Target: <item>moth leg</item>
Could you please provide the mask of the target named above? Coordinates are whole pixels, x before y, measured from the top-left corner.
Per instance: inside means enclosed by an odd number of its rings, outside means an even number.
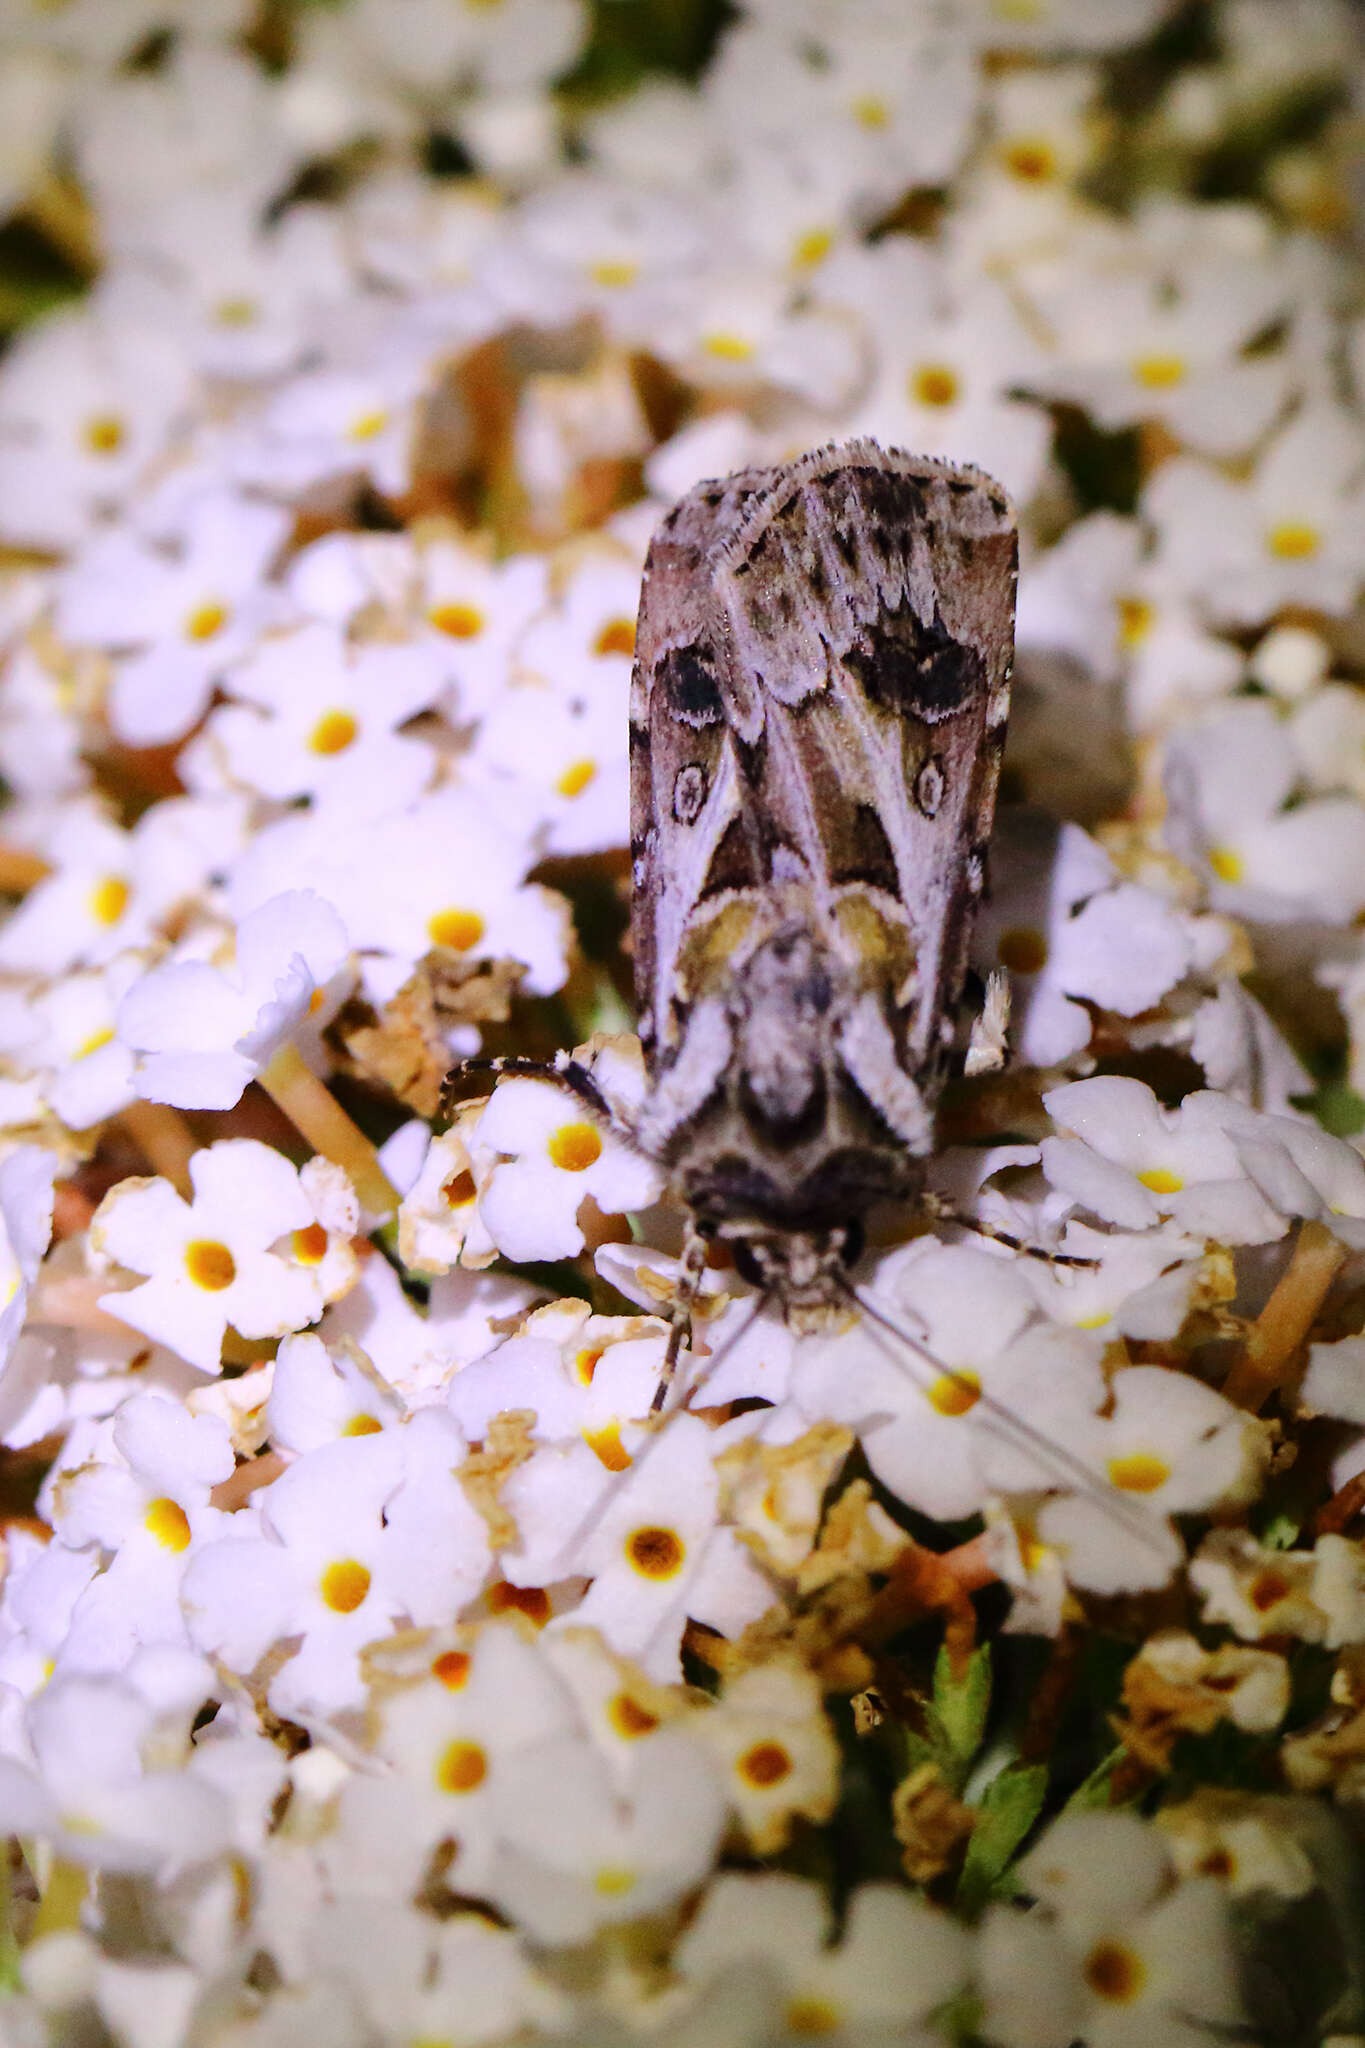
[[[695,1226],[689,1226],[680,1264],[678,1283],[670,1311],[671,1326],[660,1376],[651,1404],[651,1415],[658,1415],[665,1405],[676,1371],[678,1355],[685,1339],[690,1339],[692,1312],[705,1268],[708,1246],[707,1240]]]
[[[982,1219],[962,1210],[948,1197],[927,1193],[921,1197],[921,1206],[934,1222],[953,1223],[1012,1250],[1054,1266],[1096,1271],[1100,1262],[1093,1258],[1056,1252],[1046,1247],[1030,1243]]]
[[[451,1068],[442,1086],[440,1113],[448,1117],[454,1109],[455,1089],[464,1074],[484,1072],[543,1080],[559,1084],[616,1133],[620,1133],[621,1125],[588,1069],[572,1058],[565,1058],[562,1063],[519,1056],[505,1056],[496,1058],[471,1058],[460,1061]]]

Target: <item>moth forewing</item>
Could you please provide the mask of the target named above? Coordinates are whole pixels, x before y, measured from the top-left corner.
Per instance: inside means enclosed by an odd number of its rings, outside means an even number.
[[[720,1236],[799,1320],[843,1298],[842,1268],[874,1203],[917,1192],[933,1141],[932,1109],[955,1027],[973,913],[982,889],[1008,701],[1017,538],[1007,495],[981,473],[855,441],[694,489],[658,528],[645,566],[632,697],[632,929],[640,1021],[649,1085],[638,1140],[670,1170],[703,1235]]]

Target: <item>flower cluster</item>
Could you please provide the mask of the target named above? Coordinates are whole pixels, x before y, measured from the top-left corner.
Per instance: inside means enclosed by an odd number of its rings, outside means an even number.
[[[1313,1921],[1312,1966],[1283,1991],[1297,2038],[1365,2033],[1345,1810],[1365,1796],[1365,1154],[1365,329],[1350,176],[1360,23],[1346,0],[773,0],[592,9],[586,0],[82,0],[35,8],[0,4],[0,209],[68,289],[15,283],[0,389],[0,1226],[0,1832],[14,1837],[0,1920],[6,2039],[138,2048],[845,2041],[1067,2048],[1255,2034],[1246,1995]],[[1007,1065],[947,1091],[928,1205],[874,1217],[851,1312],[800,1335],[720,1258],[704,1276],[664,1417],[655,1415],[686,1219],[666,1176],[626,1135],[647,1083],[628,1005],[627,705],[641,562],[654,523],[694,482],[855,434],[986,469],[1018,502],[1023,542],[1013,734],[974,969],[1012,990]],[[445,1098],[452,1063],[575,1050],[592,1086],[524,1072]]]

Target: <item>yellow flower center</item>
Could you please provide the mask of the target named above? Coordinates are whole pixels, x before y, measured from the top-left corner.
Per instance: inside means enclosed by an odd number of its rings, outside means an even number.
[[[1125,651],[1134,651],[1146,638],[1155,620],[1155,607],[1145,598],[1130,596],[1119,596],[1116,601],[1119,646]]]
[[[957,1418],[970,1412],[980,1397],[980,1384],[978,1375],[970,1371],[939,1375],[928,1390],[927,1397],[932,1407],[945,1418]]]
[[[307,744],[312,751],[323,756],[337,755],[349,748],[356,739],[359,730],[357,721],[351,713],[343,710],[333,709],[324,713],[314,727]]]
[[[484,1782],[488,1771],[487,1754],[479,1744],[465,1740],[456,1740],[447,1745],[439,1758],[436,1771],[436,1781],[441,1790],[454,1794],[466,1794],[475,1790]]]
[[[189,1546],[191,1539],[190,1525],[181,1505],[168,1497],[160,1497],[150,1502],[144,1514],[144,1526],[157,1542],[172,1552],[181,1553]]]
[[[1130,2004],[1141,1995],[1147,1973],[1139,1956],[1126,1944],[1116,1940],[1102,1940],[1094,1946],[1085,1960],[1083,1973],[1087,1986],[1096,1997],[1115,2004]]]
[[[1183,358],[1174,353],[1154,352],[1137,358],[1133,363],[1132,371],[1135,381],[1144,388],[1151,390],[1169,389],[1181,384],[1187,373],[1187,366]]]
[[[891,118],[889,106],[885,99],[875,94],[860,95],[852,102],[851,111],[856,122],[861,126],[871,131],[881,130],[888,126]]]
[[[444,634],[457,639],[472,639],[482,633],[486,624],[484,614],[475,606],[467,602],[451,601],[437,604],[429,610],[427,616],[430,623]]]
[[[1150,1452],[1136,1451],[1111,1459],[1107,1468],[1111,1483],[1117,1488],[1131,1493],[1146,1494],[1156,1492],[1171,1477],[1170,1468],[1161,1458]]]
[[[328,1233],[320,1223],[314,1222],[308,1226],[297,1229],[293,1232],[291,1241],[294,1258],[300,1264],[310,1266],[320,1264],[328,1249]]]
[[[373,439],[383,432],[389,422],[389,412],[382,408],[374,408],[358,415],[351,423],[349,429],[349,437],[356,442],[365,442]]]
[[[1036,974],[1047,964],[1048,948],[1046,937],[1042,932],[1030,927],[1012,927],[1001,933],[997,943],[997,957],[999,964],[1011,972],[1019,974]]]
[[[90,1035],[73,1053],[73,1059],[78,1060],[86,1058],[113,1041],[115,1035],[112,1027],[103,1027]]]
[[[622,1866],[604,1866],[595,1873],[593,1881],[595,1890],[603,1897],[618,1897],[627,1895],[635,1886],[637,1879],[634,1872]]]
[[[342,1435],[346,1437],[359,1437],[381,1432],[383,1425],[378,1418],[367,1412],[359,1412],[350,1418],[342,1430]]]
[[[108,928],[117,924],[125,912],[131,892],[129,883],[120,876],[106,876],[95,884],[88,899],[90,913],[96,923]]]
[[[773,1739],[753,1744],[738,1760],[736,1766],[737,1774],[750,1785],[758,1789],[766,1789],[780,1782],[792,1773],[793,1763],[790,1754],[783,1744]]]
[[[547,1148],[550,1159],[561,1170],[573,1173],[585,1171],[597,1161],[602,1151],[602,1138],[593,1125],[585,1122],[578,1122],[560,1127],[550,1135]]]
[[[932,408],[942,408],[953,404],[960,394],[960,381],[951,366],[940,363],[922,364],[913,371],[908,381],[909,393],[913,402]]]
[[[1316,554],[1321,544],[1321,535],[1317,528],[1305,521],[1284,521],[1272,527],[1267,536],[1267,544],[1271,553],[1280,559],[1289,560],[1309,559]]]
[[[323,1602],[332,1611],[339,1614],[350,1614],[358,1609],[367,1597],[371,1582],[371,1573],[363,1563],[352,1558],[333,1562],[325,1568],[320,1581],[320,1591]]]
[[[829,253],[834,241],[833,232],[826,228],[809,229],[798,236],[793,253],[793,261],[796,268],[809,269],[817,267]]]
[[[214,638],[230,620],[230,608],[220,601],[205,601],[189,613],[184,624],[185,637],[189,640],[202,643]]]
[[[468,1653],[457,1650],[449,1650],[438,1655],[432,1662],[432,1675],[446,1688],[453,1691],[461,1690],[467,1682],[471,1666],[471,1659]]]
[[[488,1591],[488,1603],[490,1611],[495,1614],[516,1611],[538,1628],[544,1626],[551,1616],[551,1606],[548,1594],[541,1587],[518,1587],[505,1580],[497,1583]]]
[[[583,1439],[606,1469],[614,1472],[623,1470],[629,1467],[631,1459],[622,1442],[619,1429],[615,1423],[610,1423],[597,1431],[583,1431]]]
[[[1001,154],[1006,169],[1016,178],[1026,183],[1041,183],[1052,179],[1057,174],[1058,164],[1056,153],[1051,144],[1044,138],[1019,138],[1005,146]]]
[[[1241,855],[1233,849],[1225,847],[1215,847],[1209,850],[1208,858],[1210,866],[1217,877],[1229,885],[1238,883],[1244,878],[1245,864]]]
[[[826,1999],[813,1995],[797,1995],[788,2000],[785,2011],[786,2028],[789,2033],[800,2037],[815,2038],[839,2032],[843,2016],[840,2010]]]
[[[1153,1193],[1160,1195],[1169,1195],[1182,1191],[1184,1184],[1183,1178],[1170,1170],[1162,1168],[1152,1168],[1139,1172],[1136,1176],[1140,1183]]]
[[[484,935],[486,927],[483,917],[476,911],[451,907],[435,913],[428,921],[427,930],[433,944],[458,952],[465,952],[477,945]]]
[[[125,424],[116,414],[96,414],[87,419],[84,425],[82,436],[86,448],[90,453],[99,455],[112,454],[122,446],[126,436]]]
[[[633,656],[635,644],[635,621],[623,615],[608,620],[599,631],[593,644],[593,652],[599,656],[620,655]]]
[[[1247,1588],[1248,1603],[1259,1613],[1267,1612],[1282,1602],[1292,1591],[1291,1584],[1284,1574],[1271,1568],[1260,1570]]]
[[[213,310],[215,319],[220,325],[231,328],[242,328],[252,325],[258,319],[259,307],[255,299],[242,295],[226,297],[217,302]]]
[[[576,798],[596,777],[596,765],[592,760],[583,759],[572,763],[557,778],[554,786],[557,793],[567,799]]]
[[[236,1277],[235,1261],[229,1248],[217,1240],[195,1240],[188,1244],[185,1251],[185,1267],[191,1280],[206,1291],[215,1292],[224,1290],[232,1285]]]
[[[663,1581],[675,1577],[682,1568],[686,1554],[684,1543],[673,1530],[658,1526],[646,1526],[632,1532],[625,1546],[627,1560],[640,1575],[656,1581]]]
[[[732,331],[721,330],[712,332],[703,337],[702,345],[707,353],[722,361],[744,362],[750,360],[755,352],[754,343],[747,337]]]
[[[644,1707],[628,1693],[620,1692],[609,1701],[606,1708],[606,1717],[617,1733],[625,1739],[633,1740],[654,1731],[659,1725],[659,1717]]]
[[[627,258],[607,258],[598,260],[591,265],[589,274],[593,282],[604,288],[615,289],[627,287],[636,281],[640,268],[638,261]]]

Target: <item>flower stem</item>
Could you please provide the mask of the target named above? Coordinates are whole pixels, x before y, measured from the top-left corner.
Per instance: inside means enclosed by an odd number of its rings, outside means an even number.
[[[170,1105],[138,1100],[128,1105],[120,1114],[119,1121],[157,1174],[169,1181],[184,1198],[191,1199],[192,1191],[188,1168],[190,1159],[199,1147],[182,1114]]]
[[[364,1210],[383,1217],[396,1209],[399,1197],[382,1170],[375,1148],[342,1109],[328,1088],[311,1071],[294,1045],[281,1045],[259,1077],[260,1085],[314,1149],[348,1172]]]
[[[1255,1413],[1290,1377],[1302,1345],[1334,1279],[1347,1256],[1347,1250],[1322,1221],[1308,1219],[1301,1226],[1290,1261],[1249,1332],[1243,1354],[1234,1364],[1221,1390],[1229,1401]]]

